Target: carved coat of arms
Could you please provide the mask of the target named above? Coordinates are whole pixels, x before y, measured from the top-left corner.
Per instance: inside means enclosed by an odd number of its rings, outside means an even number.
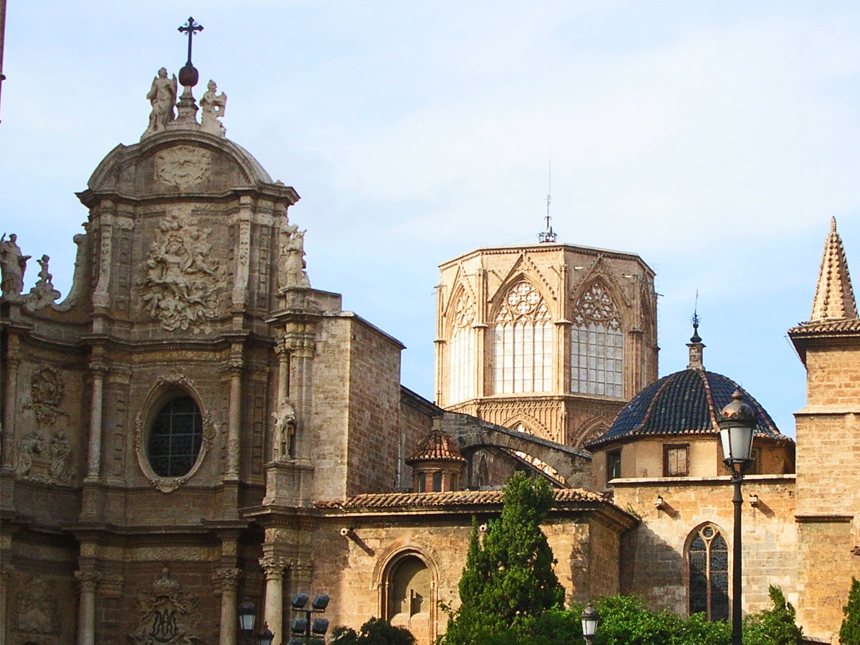
[[[194,333],[208,330],[208,321],[216,317],[220,291],[223,287],[223,270],[217,259],[211,257],[211,244],[207,241],[212,229],[199,227],[189,222],[187,217],[169,215],[161,222],[156,239],[152,242],[144,268],[144,275],[139,284],[143,290],[142,298],[150,315],[160,320],[163,328],[170,331],[193,329]]]
[[[169,577],[169,570],[165,567],[162,571],[162,576],[153,584],[152,591],[139,594],[135,599],[139,614],[136,631],[128,636],[133,645],[195,645],[202,642],[197,633],[198,608],[199,598],[182,590],[178,582]]]

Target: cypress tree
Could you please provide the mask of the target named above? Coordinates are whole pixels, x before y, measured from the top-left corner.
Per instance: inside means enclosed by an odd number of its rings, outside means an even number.
[[[840,628],[839,637],[841,645],[860,645],[860,583],[856,578],[852,577],[852,581],[847,602],[843,609],[844,618]]]
[[[459,586],[461,607],[449,617],[445,645],[470,645],[490,636],[507,631],[522,633],[546,610],[563,608],[564,592],[553,569],[555,561],[540,524],[553,504],[554,495],[545,480],[533,481],[523,473],[517,473],[505,485],[502,515],[489,523],[489,530],[482,546],[474,521],[466,563]]]

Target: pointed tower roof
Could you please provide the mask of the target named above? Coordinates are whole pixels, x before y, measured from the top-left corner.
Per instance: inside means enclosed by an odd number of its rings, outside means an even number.
[[[834,216],[831,221],[830,231],[825,244],[824,252],[810,319],[809,323],[816,323],[858,318],[857,309],[842,241],[836,230],[836,220]]]

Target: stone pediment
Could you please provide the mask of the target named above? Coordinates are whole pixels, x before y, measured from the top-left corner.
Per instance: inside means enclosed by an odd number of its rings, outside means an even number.
[[[128,146],[119,145],[108,154],[95,170],[88,183],[89,194],[113,194],[136,199],[182,194],[207,195],[222,195],[229,191],[266,188],[277,193],[292,193],[294,203],[298,199],[293,190],[279,183],[275,183],[254,157],[240,146],[224,138],[200,131],[175,130],[149,136],[140,143]]]

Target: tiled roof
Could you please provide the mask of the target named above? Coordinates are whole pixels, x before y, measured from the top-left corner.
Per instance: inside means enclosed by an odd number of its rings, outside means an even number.
[[[816,323],[848,319],[858,319],[858,314],[843,246],[841,239],[836,230],[836,219],[832,218],[830,231],[826,241],[815,295],[811,314],[810,323]]]
[[[462,491],[440,492],[367,494],[357,495],[341,501],[322,501],[315,504],[315,508],[332,509],[343,509],[422,508],[464,505],[502,505],[504,493],[501,489],[490,491]],[[556,503],[577,502],[601,502],[608,501],[603,495],[579,489],[561,489],[554,491]]]
[[[588,448],[623,438],[646,435],[678,435],[715,434],[719,432],[717,422],[720,412],[731,400],[732,393],[737,389],[741,390],[744,400],[756,410],[758,418],[757,435],[783,440],[791,440],[780,433],[766,410],[748,393],[727,377],[700,369],[687,369],[659,379],[644,389],[623,408],[607,432],[586,444]]]
[[[802,323],[798,326],[789,330],[788,333],[792,336],[798,336],[820,334],[824,334],[832,332],[860,332],[860,318],[846,319],[816,322]]]
[[[441,429],[434,429],[426,435],[418,445],[414,454],[410,459],[406,460],[407,465],[420,461],[454,461],[466,463],[466,461],[462,456],[453,438]]]

